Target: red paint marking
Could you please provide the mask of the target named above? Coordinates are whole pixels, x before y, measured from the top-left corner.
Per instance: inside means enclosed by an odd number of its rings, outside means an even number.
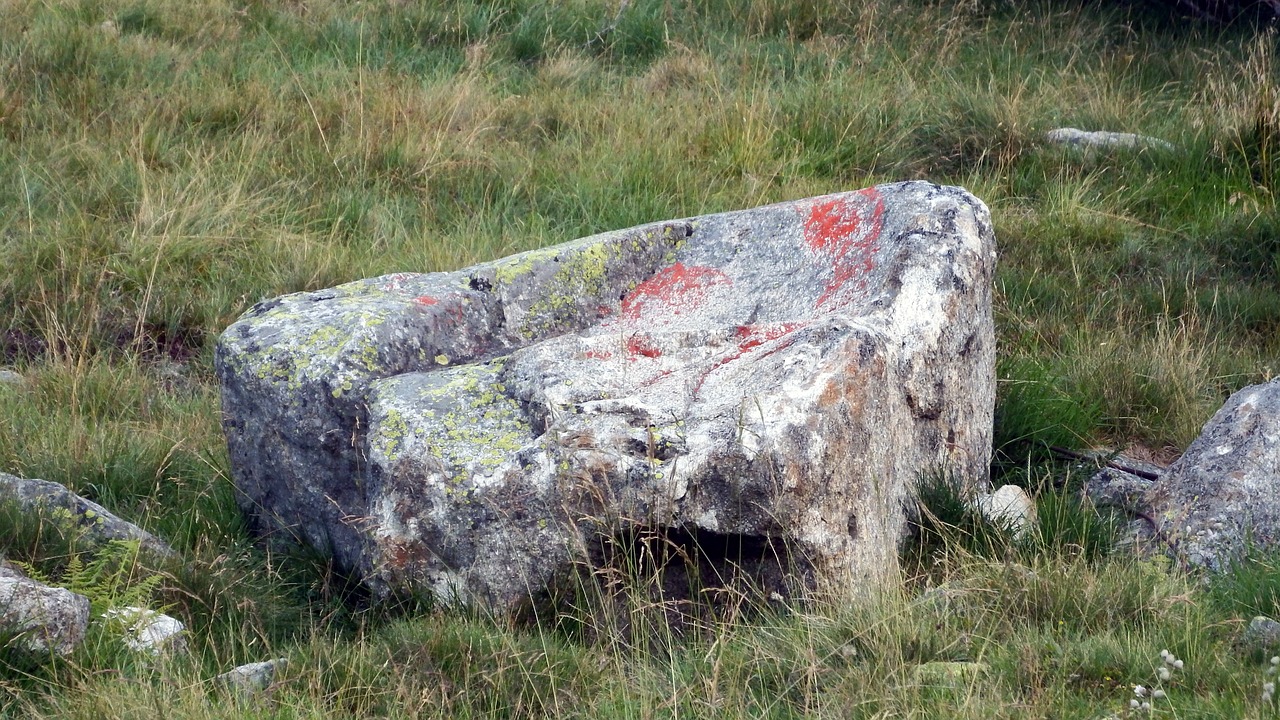
[[[804,327],[807,323],[780,323],[769,325],[745,325],[737,327],[735,333],[739,340],[736,351],[720,359],[702,375],[694,389],[695,393],[699,391],[707,379],[712,373],[737,360],[761,345],[783,338],[799,328]],[[787,340],[764,353],[761,357],[767,356],[788,346],[791,341]]]
[[[854,194],[866,202],[859,202],[848,195],[815,202],[804,224],[804,239],[811,249],[830,258],[833,268],[833,275],[815,305],[816,309],[827,305],[849,280],[866,276],[874,267],[873,253],[879,250],[878,241],[883,226],[884,200],[875,188],[867,188]]]
[[[630,292],[622,301],[622,312],[629,319],[638,319],[647,310],[667,311],[676,314],[701,302],[709,288],[722,284],[733,284],[728,276],[718,269],[704,266],[684,266],[681,262],[660,271]]]
[[[585,353],[586,358],[603,360],[607,360],[613,358],[613,352],[590,350]]]
[[[637,356],[642,356],[650,358],[656,358],[662,355],[660,348],[653,344],[652,338],[646,335],[636,333],[629,337],[626,344],[626,348],[630,359],[634,361]]]
[[[437,299],[433,297],[424,295],[414,299],[414,302],[423,305],[427,306],[434,305],[438,303]]]

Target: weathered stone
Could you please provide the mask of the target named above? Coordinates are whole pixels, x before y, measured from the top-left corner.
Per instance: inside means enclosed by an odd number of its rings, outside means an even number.
[[[214,678],[215,682],[245,695],[252,695],[267,689],[274,681],[277,672],[287,666],[288,662],[286,658],[279,658],[273,660],[242,665],[235,668]]]
[[[1146,505],[1145,496],[1152,486],[1153,481],[1128,472],[1112,468],[1102,468],[1090,478],[1083,490],[1084,496],[1100,507],[1113,507],[1127,512],[1149,514],[1151,509]]]
[[[1280,622],[1265,616],[1254,616],[1240,638],[1240,643],[1248,652],[1272,652],[1280,649]]]
[[[42,480],[20,478],[0,472],[0,501],[16,502],[21,508],[42,514],[43,520],[55,524],[60,531],[84,538],[96,544],[102,544],[114,540],[126,540],[137,541],[142,549],[165,558],[177,557],[175,551],[165,542],[135,525],[118,517],[98,504],[79,496],[60,484]]]
[[[152,655],[183,650],[186,646],[185,635],[185,625],[180,621],[167,615],[141,607],[127,606],[108,610],[103,615],[103,621],[116,626],[123,632],[125,645],[135,652],[145,652]]]
[[[804,581],[841,593],[893,570],[913,482],[921,473],[944,471],[982,486],[990,457],[995,358],[989,294],[996,252],[988,213],[981,201],[956,188],[906,183],[612,232],[450,273],[392,275],[259,303],[224,333],[216,353],[232,467],[242,506],[259,531],[286,531],[331,555],[377,590],[428,590],[445,599],[510,609],[533,597],[627,528],[667,528],[697,542],[790,558]]]
[[[68,654],[83,641],[89,622],[90,602],[87,598],[65,589],[50,587],[29,578],[6,563],[0,562],[0,637],[30,652]]]
[[[21,386],[25,381],[23,376],[16,372],[6,369],[0,369],[0,385]]]
[[[1267,383],[1248,387],[1232,395],[1178,461],[1152,486],[1145,499],[1163,536],[1175,545],[1184,562],[1216,570],[1224,569],[1250,547],[1264,550],[1280,548],[1280,376]]]
[[[1036,520],[1035,504],[1022,488],[1014,485],[1004,485],[992,493],[978,495],[974,502],[979,512],[989,521],[1009,531],[1015,536],[1021,536],[1033,527]]]
[[[1161,139],[1139,134],[1104,131],[1085,131],[1074,128],[1060,128],[1047,132],[1046,139],[1050,142],[1062,145],[1087,149],[1108,148],[1131,149],[1137,150],[1146,149],[1156,149],[1170,151],[1175,149],[1174,145]]]

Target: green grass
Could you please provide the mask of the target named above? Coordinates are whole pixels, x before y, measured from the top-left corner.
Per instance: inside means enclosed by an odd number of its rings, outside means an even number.
[[[1094,717],[1125,708],[1134,684],[1152,682],[1162,647],[1187,660],[1159,711],[1169,717],[1274,717],[1257,703],[1262,667],[1231,647],[1234,632],[1256,612],[1275,612],[1276,558],[1259,557],[1209,587],[1172,569],[1112,552],[1118,523],[1074,499],[1080,472],[1055,463],[1050,447],[1111,447],[1168,459],[1185,447],[1230,392],[1280,373],[1280,215],[1276,204],[1280,87],[1275,33],[1172,24],[1113,3],[651,0],[264,3],[253,0],[0,0],[0,363],[24,375],[22,385],[0,384],[0,471],[61,482],[169,540],[181,559],[140,569],[163,578],[153,598],[192,626],[191,655],[170,663],[140,663],[100,636],[66,660],[0,656],[0,713],[21,717],[576,717]],[[254,545],[241,522],[228,474],[211,354],[216,335],[258,299],[388,272],[447,270],[605,230],[912,178],[964,185],[991,206],[1000,252],[996,298],[999,368],[995,476],[1036,492],[1042,522],[1033,537],[1016,541],[962,512],[935,486],[933,520],[905,553],[904,590],[849,604],[790,608],[746,597],[699,620],[702,631],[662,637],[611,631],[620,620],[661,631],[665,614],[642,594],[556,621],[509,623],[435,607],[374,607],[317,556]],[[76,553],[94,554],[32,518],[0,512],[2,552],[56,575]],[[1045,144],[1044,132],[1059,125],[1147,133],[1177,144],[1178,152],[1080,154]],[[279,656],[292,661],[278,685],[258,700],[235,699],[208,681],[235,664]],[[914,666],[941,660],[985,662],[986,673],[945,688],[920,683]]]

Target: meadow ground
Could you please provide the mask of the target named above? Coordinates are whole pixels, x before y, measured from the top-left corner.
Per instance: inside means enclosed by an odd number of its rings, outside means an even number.
[[[1117,523],[1072,499],[1087,470],[1058,462],[1047,448],[1111,447],[1161,460],[1176,456],[1232,390],[1280,374],[1280,220],[1275,197],[1280,145],[1280,71],[1274,32],[1192,25],[1109,3],[721,0],[370,2],[205,0],[0,1],[0,361],[26,380],[0,386],[0,471],[62,482],[159,534],[180,550],[181,563],[141,568],[124,557],[93,565],[93,554],[13,511],[0,515],[0,551],[54,579],[94,587],[99,605],[124,597],[165,608],[191,626],[189,657],[156,665],[132,656],[105,630],[64,661],[0,654],[0,712],[19,717],[940,717],[1092,718],[1125,711],[1134,685],[1156,682],[1162,648],[1185,660],[1152,710],[1166,718],[1276,717],[1260,696],[1267,660],[1233,648],[1240,625],[1255,613],[1280,613],[1280,560],[1262,555],[1210,585],[1168,566],[1110,551]],[[618,637],[600,607],[567,608],[560,621],[517,625],[435,607],[372,608],[320,558],[255,548],[234,507],[211,365],[215,336],[258,299],[383,273],[449,269],[605,230],[914,178],[965,186],[991,206],[1001,255],[996,296],[999,380],[994,478],[1036,490],[1043,524],[1033,539],[1015,543],[953,511],[904,555],[904,587],[851,606],[767,607],[751,600],[681,637],[663,629],[661,610],[640,601],[611,609],[651,632]],[[1044,131],[1061,126],[1148,133],[1176,144],[1176,151],[1078,153],[1044,143]],[[270,693],[246,702],[219,692],[207,679],[235,664],[282,656],[291,664]],[[914,669],[930,661],[977,661],[983,671],[941,682]],[[116,568],[105,578],[81,578],[89,566]]]

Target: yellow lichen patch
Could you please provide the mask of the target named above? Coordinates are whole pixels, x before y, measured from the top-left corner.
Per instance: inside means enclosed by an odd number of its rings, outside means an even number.
[[[525,444],[533,433],[518,403],[505,394],[505,389],[498,380],[501,361],[483,365],[464,365],[433,373],[415,391],[383,392],[380,404],[385,407],[373,441],[375,449],[389,462],[409,451],[436,457],[444,467],[447,475],[465,482],[478,475],[489,475]]]
[[[571,254],[566,253],[560,268],[543,289],[544,293],[542,297],[530,305],[522,332],[526,337],[538,336],[571,317],[573,309],[578,307],[587,299],[601,297],[605,290],[605,283],[609,269],[622,255],[623,249],[619,244],[611,242],[597,242],[579,248]]]

